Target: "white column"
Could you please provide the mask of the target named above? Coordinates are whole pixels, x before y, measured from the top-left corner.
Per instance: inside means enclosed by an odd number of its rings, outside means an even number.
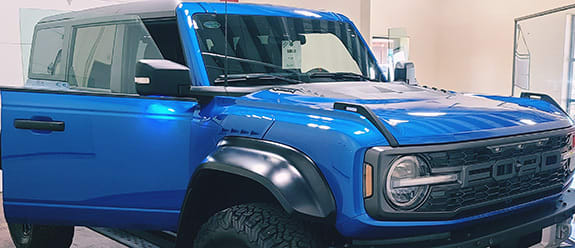
[[[362,35],[368,44],[369,45],[371,45],[372,34],[371,33],[371,0],[360,0],[360,13],[359,28]]]

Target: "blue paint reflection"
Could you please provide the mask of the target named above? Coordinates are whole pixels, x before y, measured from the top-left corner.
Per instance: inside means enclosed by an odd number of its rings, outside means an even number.
[[[147,108],[146,112],[153,115],[155,115],[150,117],[152,118],[159,119],[176,119],[175,115],[176,111],[174,108],[161,104],[156,104],[158,103],[154,104],[150,104]]]

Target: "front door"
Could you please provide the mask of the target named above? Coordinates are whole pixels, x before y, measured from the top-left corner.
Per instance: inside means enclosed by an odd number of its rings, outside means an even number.
[[[166,97],[142,97],[135,94],[133,83],[135,63],[138,59],[163,57],[141,20],[134,18],[116,18],[109,21],[75,23],[64,25],[70,37],[63,44],[69,44],[61,64],[66,66],[66,81],[69,85],[70,91],[30,90],[1,90],[2,110],[2,165],[4,172],[4,199],[5,211],[8,221],[16,223],[43,223],[67,225],[104,226],[131,228],[176,230],[179,212],[192,171],[190,166],[199,163],[197,153],[191,150],[191,142],[199,143],[209,133],[202,130],[215,130],[207,127],[200,117],[197,102],[193,99],[178,99]]]

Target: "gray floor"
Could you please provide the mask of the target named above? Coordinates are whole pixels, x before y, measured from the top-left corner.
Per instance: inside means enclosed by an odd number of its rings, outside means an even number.
[[[74,241],[72,247],[93,248],[125,248],[126,246],[121,245],[116,242],[106,238],[88,229],[83,227],[76,227],[75,230]],[[0,248],[13,248],[15,247],[11,240],[6,222],[4,218],[3,210],[2,197],[0,192]]]

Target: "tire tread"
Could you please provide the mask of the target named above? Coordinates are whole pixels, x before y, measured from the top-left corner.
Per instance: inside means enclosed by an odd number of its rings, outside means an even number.
[[[32,230],[29,241],[22,243],[18,241],[22,237],[21,226],[20,224],[9,224],[8,225],[11,237],[15,246],[18,248],[66,248],[71,246],[72,244],[74,233],[74,226],[56,226],[36,225],[32,225]]]
[[[250,248],[294,247],[292,248],[311,248],[320,247],[318,240],[314,239],[312,228],[300,221],[290,217],[281,209],[271,204],[261,203],[253,203],[230,207],[217,213],[213,216],[203,225],[198,234],[194,247],[198,247],[202,248],[206,246],[217,232],[236,232]]]

